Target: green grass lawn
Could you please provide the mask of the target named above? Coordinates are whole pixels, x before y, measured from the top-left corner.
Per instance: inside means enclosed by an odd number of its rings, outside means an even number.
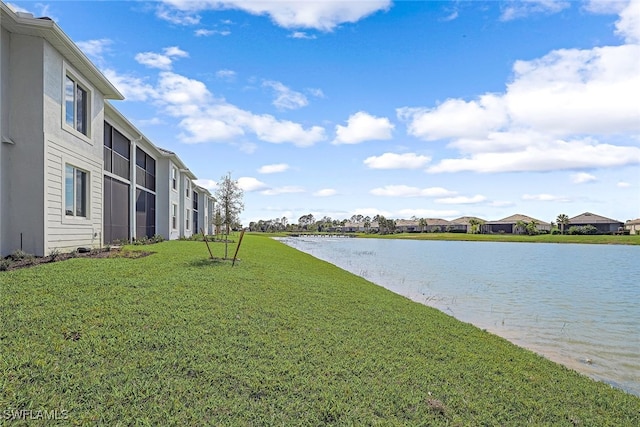
[[[602,244],[640,245],[640,235],[559,235],[543,234],[531,236],[527,235],[501,234],[478,234],[456,233],[405,233],[382,235],[375,234],[357,233],[356,237],[428,240],[476,241],[482,242],[486,241],[495,242],[522,242],[545,243]]]
[[[414,302],[264,236],[247,235],[239,253],[241,260],[233,269],[228,261],[210,261],[203,242],[174,241],[126,249],[156,251],[145,258],[75,259],[0,274],[0,420],[7,410],[64,411],[68,419],[60,423],[80,425],[131,425],[314,426],[327,425],[576,426],[640,426],[640,399],[592,380],[429,307]],[[223,253],[222,243],[212,245],[217,257]],[[37,425],[26,420],[7,425]]]

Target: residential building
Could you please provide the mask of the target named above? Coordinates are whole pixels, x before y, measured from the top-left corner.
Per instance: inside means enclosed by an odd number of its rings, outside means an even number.
[[[624,229],[625,224],[623,222],[613,219],[608,218],[588,212],[586,212],[569,219],[568,228],[575,226],[592,226],[596,228],[598,234],[609,234],[617,232]]]
[[[93,247],[102,244],[103,199],[103,134],[105,99],[124,99],[121,95],[52,20],[34,18],[31,14],[15,13],[4,3],[0,2],[1,43],[0,52],[0,132],[2,139],[0,146],[0,254],[5,255],[19,249],[37,255],[44,255],[53,250],[71,250],[81,246]]]
[[[1,20],[0,61],[0,255],[4,256],[18,249],[41,257],[54,250],[71,251],[81,247],[94,248],[116,241],[128,241],[160,234],[168,240],[194,234],[201,225],[208,228],[214,201],[207,189],[195,186],[195,176],[175,153],[156,147],[107,100],[122,100],[123,96],[52,20],[12,11],[5,3],[0,2]]]
[[[517,214],[495,221],[486,221],[481,227],[481,232],[489,234],[495,233],[518,234],[525,234],[527,231],[517,225],[521,223],[519,222],[530,223],[533,221],[536,223],[536,228],[538,232],[550,232],[551,224],[522,214]]]
[[[625,224],[625,229],[628,230],[630,235],[640,235],[640,218],[635,219],[627,221]]]

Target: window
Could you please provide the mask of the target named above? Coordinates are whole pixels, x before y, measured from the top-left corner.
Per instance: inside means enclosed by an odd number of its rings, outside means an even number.
[[[65,165],[65,213],[67,216],[80,217],[87,217],[87,200],[88,196],[87,187],[87,181],[88,173],[84,171],[69,165]]]
[[[155,173],[156,161],[138,146],[136,149],[136,183],[141,186],[155,192],[155,186],[156,180]]]
[[[188,178],[186,179],[185,180],[185,196],[186,198],[190,198],[191,194],[191,182]]]
[[[172,168],[171,175],[172,184],[172,188],[173,190],[177,190],[177,172],[176,168]]]
[[[171,218],[172,224],[172,229],[177,229],[177,216],[178,208],[176,204],[172,204],[172,214]]]
[[[130,179],[130,141],[123,135],[109,124],[105,121],[104,126],[104,170],[119,176],[125,179]]]
[[[77,83],[73,78],[66,76],[65,83],[65,123],[72,128],[85,135],[88,135],[88,116],[89,96],[88,91]]]
[[[190,216],[191,214],[189,209],[186,209],[185,222],[185,229],[188,230],[190,229]]]

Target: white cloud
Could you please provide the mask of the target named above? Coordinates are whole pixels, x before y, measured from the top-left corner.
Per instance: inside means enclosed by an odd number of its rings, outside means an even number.
[[[580,173],[575,173],[571,175],[571,182],[575,184],[579,184],[591,182],[596,181],[597,179],[594,175],[584,172],[578,172]]]
[[[486,201],[486,197],[481,195],[476,195],[472,197],[461,196],[442,198],[436,199],[435,202],[441,204],[476,204],[481,203]]]
[[[619,20],[616,24],[616,33],[624,38],[627,43],[640,43],[640,3],[638,0],[629,2],[628,6],[621,11]]]
[[[189,54],[185,51],[181,49],[177,46],[171,46],[163,49],[165,55],[166,55],[172,58],[177,57],[182,57],[180,58],[189,57]]]
[[[364,164],[373,169],[417,169],[422,167],[432,159],[430,157],[413,153],[395,154],[397,153],[385,153],[380,156],[371,156],[364,160]]]
[[[398,118],[408,122],[408,134],[427,140],[435,140],[447,138],[474,138],[481,137],[489,132],[498,130],[507,123],[507,118],[503,99],[496,95],[487,94],[482,96],[476,101],[467,102],[459,99],[449,99],[435,108],[411,108],[405,107],[397,109]]]
[[[278,163],[280,164],[276,164],[264,165],[258,169],[258,172],[262,174],[267,174],[278,173],[283,172],[289,169],[289,165],[285,163]]]
[[[490,173],[512,171],[542,171],[603,168],[640,164],[640,147],[632,143],[640,132],[640,110],[637,103],[640,95],[640,44],[631,44],[640,40],[640,2],[632,2],[622,11],[616,26],[618,33],[629,43],[624,45],[596,47],[592,49],[559,49],[531,61],[516,61],[513,66],[513,76],[504,93],[487,93],[474,100],[450,99],[435,107],[404,107],[397,110],[398,117],[407,122],[407,133],[425,140],[448,140],[448,147],[460,151],[458,158],[448,158],[429,168],[429,172],[473,171]],[[545,8],[546,2],[526,5]]]
[[[533,195],[529,194],[525,194],[522,196],[522,200],[529,201],[555,202],[569,202],[572,200],[563,196],[558,196],[547,194],[537,194]]]
[[[589,139],[574,141],[551,140],[546,142],[541,135],[541,140],[532,142],[530,146],[511,150],[475,153],[467,157],[455,159],[445,159],[426,170],[431,173],[470,171],[486,173],[528,171],[548,171],[622,166],[627,165],[640,164],[640,148],[628,146],[618,146],[607,144],[601,144]]]
[[[314,196],[319,197],[327,197],[332,196],[337,194],[337,191],[334,189],[326,188],[328,189],[322,189],[317,191],[313,193]]]
[[[152,52],[144,52],[136,54],[135,59],[137,62],[148,67],[152,68],[156,68],[164,70],[170,70],[172,66],[172,60],[168,56]]]
[[[113,44],[113,41],[109,39],[97,39],[93,40],[82,41],[76,42],[76,45],[89,57],[95,62],[101,64],[104,60],[103,54],[109,50],[109,46]]]
[[[350,116],[347,122],[347,126],[336,125],[336,137],[332,144],[357,144],[365,141],[374,140],[384,140],[391,139],[394,126],[388,118],[375,117],[365,112],[361,111]]]
[[[158,95],[154,87],[142,79],[134,76],[117,74],[115,70],[107,69],[103,71],[105,76],[124,96],[127,101],[145,101],[157,97]]]
[[[305,191],[304,188],[297,186],[282,186],[284,187],[272,188],[263,191],[261,191],[261,194],[270,196],[275,195],[295,193],[301,193]]]
[[[391,0],[349,1],[342,2],[326,1],[302,1],[298,2],[280,1],[215,0],[203,0],[199,1],[185,0],[164,0],[162,7],[158,8],[158,16],[171,22],[179,24],[189,23],[188,18],[192,17],[193,23],[198,23],[200,19],[196,12],[207,10],[232,9],[241,10],[254,15],[268,15],[276,25],[289,29],[296,28],[310,28],[325,31],[331,31],[340,24],[356,22],[376,12],[388,10],[391,6]]]
[[[401,218],[409,218],[413,217],[422,218],[451,218],[460,216],[461,212],[457,210],[444,210],[422,209],[404,209],[397,211],[396,217]]]
[[[587,11],[592,13],[601,14],[618,14],[628,6],[629,0],[609,0],[605,1],[601,0],[588,0],[583,3],[583,8]]]
[[[630,183],[623,181],[621,181],[617,183],[616,186],[620,188],[628,188],[632,186]]]
[[[214,35],[218,35],[227,36],[231,34],[231,31],[227,30],[215,30],[203,29],[199,29],[194,31],[194,35],[197,37],[206,37]]]
[[[217,182],[213,180],[207,179],[197,179],[196,181],[195,179],[196,186],[197,185],[206,189],[213,193],[217,190]]]
[[[172,67],[174,59],[188,57],[188,53],[175,46],[164,48],[164,53],[162,54],[151,52],[144,52],[136,54],[135,59],[137,62],[148,67],[163,70],[170,70]]]
[[[167,114],[181,119],[179,125],[184,131],[180,136],[183,141],[189,143],[198,143],[220,141],[234,142],[232,140],[251,132],[260,140],[273,143],[291,143],[299,147],[309,146],[326,139],[324,127],[314,126],[305,129],[300,124],[285,120],[279,120],[268,114],[258,115],[239,108],[213,96],[202,82],[168,71],[159,73],[157,87],[152,87],[139,79],[125,78],[114,75],[116,87],[125,87],[125,95],[132,94],[139,100],[154,100],[162,106]]]
[[[262,190],[268,187],[268,185],[252,177],[241,177],[237,180],[238,182],[238,186],[245,192],[252,192]]]
[[[318,37],[315,35],[311,34],[311,35],[305,32],[299,31],[293,31],[288,37],[296,39],[315,39]]]
[[[275,91],[276,97],[272,104],[280,110],[291,109],[298,109],[308,105],[308,100],[304,94],[294,91],[278,81],[266,81],[262,83],[264,87],[269,87]]]
[[[173,24],[180,25],[196,25],[200,23],[201,18],[195,11],[181,10],[161,4],[156,10],[156,16],[161,19],[165,20]]]
[[[402,185],[387,185],[387,186],[371,189],[370,194],[378,196],[403,197],[441,197],[453,195],[455,194],[455,192],[439,187],[421,188]]]
[[[215,74],[217,78],[223,79],[226,80],[231,81],[235,79],[237,75],[235,71],[227,69],[221,69],[223,70],[218,70]]]
[[[215,32],[214,30],[202,29],[198,29],[194,31],[194,35],[198,37],[204,37],[213,35]]]
[[[324,98],[325,96],[322,90],[317,88],[309,88],[305,90],[311,95],[317,98]]]
[[[557,13],[569,7],[570,7],[570,2],[557,0],[514,0],[502,3],[502,11],[501,20],[508,21],[520,18],[524,18],[530,15],[538,13],[546,13],[548,14]]]

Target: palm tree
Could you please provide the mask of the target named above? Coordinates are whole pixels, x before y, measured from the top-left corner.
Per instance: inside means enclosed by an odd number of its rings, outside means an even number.
[[[561,234],[565,234],[564,233],[565,226],[569,224],[569,217],[565,214],[560,214],[556,219],[557,222],[560,226],[561,230]]]
[[[427,221],[425,218],[421,218],[418,220],[418,224],[420,228],[421,232],[424,232],[427,225]]]
[[[479,231],[479,226],[480,226],[482,222],[479,220],[475,218],[471,218],[469,221],[469,225],[471,226],[471,233],[474,234],[478,233]]]
[[[524,233],[527,229],[527,224],[526,222],[522,220],[518,220],[515,225],[516,229],[516,231],[515,229],[516,234]]]

